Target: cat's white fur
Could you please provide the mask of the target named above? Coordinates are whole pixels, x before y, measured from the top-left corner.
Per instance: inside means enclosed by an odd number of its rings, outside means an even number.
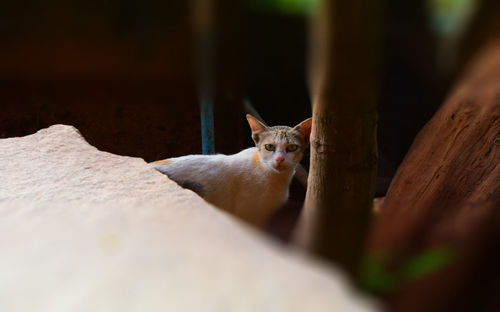
[[[155,168],[180,184],[195,191],[206,200],[220,208],[227,211],[256,226],[262,226],[273,212],[288,199],[289,186],[297,165],[307,147],[311,125],[311,118],[293,128],[281,126],[269,127],[248,114],[247,118],[252,129],[252,135],[257,147],[248,148],[234,155],[191,155],[173,158],[152,163]],[[292,152],[286,150],[288,145],[297,145],[297,150]],[[266,144],[272,144],[275,148],[274,152],[266,150]]]

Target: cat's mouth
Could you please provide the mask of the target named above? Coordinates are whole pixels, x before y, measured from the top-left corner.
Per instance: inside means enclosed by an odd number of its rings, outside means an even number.
[[[288,169],[288,166],[287,166],[283,164],[277,164],[273,167],[278,171],[283,171]]]

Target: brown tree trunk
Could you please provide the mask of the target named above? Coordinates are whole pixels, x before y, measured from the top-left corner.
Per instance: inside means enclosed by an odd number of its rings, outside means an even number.
[[[299,243],[308,250],[337,263],[353,273],[356,267],[370,217],[374,191],[376,156],[376,106],[377,32],[380,13],[378,1],[344,1],[324,0],[319,2],[316,16],[313,21],[312,34],[310,83],[313,107],[313,125],[311,139],[311,165],[305,204],[300,223],[298,235]]]
[[[381,212],[377,218],[371,238],[369,258],[378,257],[376,266],[394,281],[394,285],[386,290],[391,294],[390,301],[393,311],[500,311],[500,270],[498,265],[500,261],[500,39],[484,46],[471,62],[446,102],[419,134],[392,182]],[[420,274],[409,277],[403,274],[409,265],[424,254],[436,253],[445,254],[448,259],[437,266],[431,262],[441,261],[435,257],[426,263],[420,262]]]

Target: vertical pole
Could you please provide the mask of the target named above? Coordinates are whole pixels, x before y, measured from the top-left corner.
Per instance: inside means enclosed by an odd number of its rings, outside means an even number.
[[[192,9],[195,37],[196,61],[198,85],[200,101],[201,134],[202,138],[202,154],[215,154],[214,141],[214,102],[213,104],[214,72],[213,67],[215,51],[215,34],[214,30],[215,16],[215,0],[192,0]]]
[[[214,69],[214,98],[215,132],[224,138],[217,140],[215,145],[217,152],[228,154],[239,152],[243,146],[243,129],[246,129],[246,119],[244,118],[242,101],[243,97],[242,86],[242,46],[244,33],[243,29],[244,21],[243,9],[244,5],[244,1],[236,0],[215,0],[215,33],[216,41],[215,46]]]
[[[307,250],[322,257],[337,263],[352,274],[356,271],[370,220],[375,183],[376,157],[376,121],[378,34],[378,22],[381,12],[381,2],[377,0],[319,0],[313,20],[311,36],[310,83],[313,107],[313,124],[311,138],[311,164],[305,203],[299,225],[298,234],[299,244]]]
[[[206,95],[205,96],[201,96],[200,103],[201,130],[202,140],[202,153],[207,155],[215,153],[215,149],[214,145],[215,141],[214,136],[214,124],[213,103],[212,98]]]

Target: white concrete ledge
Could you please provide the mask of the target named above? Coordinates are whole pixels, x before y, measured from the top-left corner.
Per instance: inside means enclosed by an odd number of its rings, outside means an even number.
[[[375,311],[374,304],[352,292],[342,275],[277,246],[230,216],[209,205],[194,193],[181,188],[138,158],[125,157],[99,151],[85,142],[76,129],[70,126],[56,125],[25,137],[0,140],[0,310],[5,311],[303,311]]]

